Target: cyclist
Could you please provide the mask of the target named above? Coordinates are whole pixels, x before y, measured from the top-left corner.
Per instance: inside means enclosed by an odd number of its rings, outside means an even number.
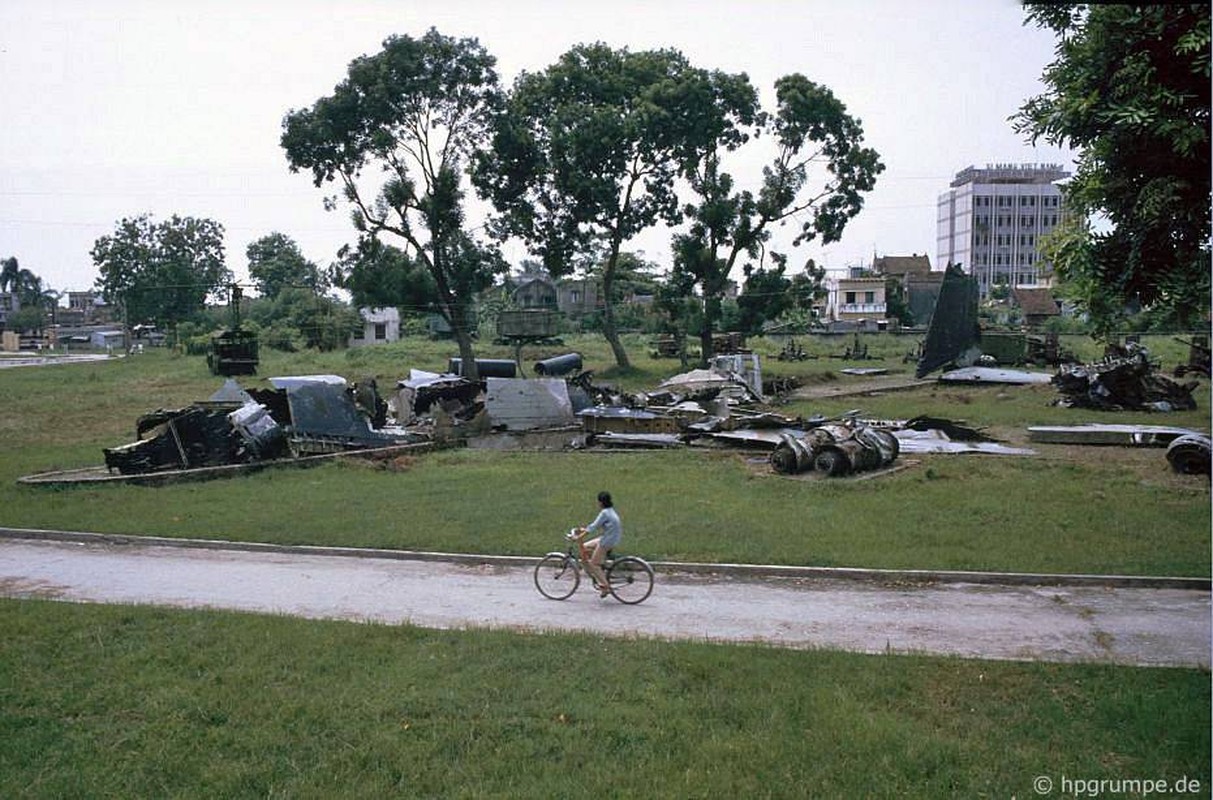
[[[602,568],[607,552],[618,545],[622,537],[622,526],[620,518],[613,506],[612,497],[608,491],[600,491],[597,497],[599,512],[596,518],[588,526],[575,528],[575,539],[580,540],[592,532],[601,531],[600,535],[584,543],[585,549],[592,551],[586,566],[602,598],[610,594],[609,585]]]

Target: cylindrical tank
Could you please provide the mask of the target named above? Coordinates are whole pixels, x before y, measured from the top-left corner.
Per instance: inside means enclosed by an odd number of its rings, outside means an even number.
[[[570,353],[552,357],[535,363],[534,368],[535,375],[548,376],[558,376],[582,369],[583,364],[581,355],[577,353]]]
[[[517,374],[517,362],[507,359],[476,359],[475,362],[479,378],[496,377],[494,378],[515,378]],[[448,367],[448,374],[462,374],[462,358],[454,357],[449,360]]]

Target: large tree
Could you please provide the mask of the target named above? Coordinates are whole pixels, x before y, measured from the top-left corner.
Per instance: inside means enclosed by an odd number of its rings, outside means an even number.
[[[495,231],[522,238],[553,276],[566,275],[596,247],[606,249],[601,274],[604,299],[603,330],[619,366],[629,367],[629,358],[619,339],[611,301],[622,244],[659,221],[674,225],[683,218],[674,184],[687,154],[707,139],[726,135],[721,129],[735,130],[728,113],[748,114],[751,108],[749,93],[734,99],[712,83],[708,74],[691,66],[682,54],[672,50],[632,52],[600,43],[576,46],[541,73],[523,73],[514,84],[505,114],[499,117],[491,150],[480,154],[474,179],[479,190],[500,212]]]
[[[1058,271],[1101,330],[1109,330],[1126,305],[1150,306],[1169,312],[1178,325],[1192,326],[1209,313],[1210,283],[1210,13],[1209,5],[1028,3],[1026,21],[1055,31],[1059,37],[1054,60],[1044,71],[1045,93],[1028,100],[1013,119],[1016,129],[1030,139],[1078,148],[1077,171],[1067,187],[1066,202],[1078,221],[1054,237],[1050,254]]]
[[[234,278],[224,262],[223,226],[211,219],[173,216],[168,220],[157,223],[147,214],[122,220],[113,234],[99,238],[90,252],[99,271],[95,286],[109,302],[116,305],[129,322],[150,322],[171,327],[203,310],[207,298]]]
[[[473,151],[487,138],[488,124],[502,102],[493,58],[475,39],[452,39],[432,29],[422,37],[394,36],[386,40],[380,53],[352,61],[346,79],[308,109],[292,111],[285,117],[281,141],[292,170],[309,169],[317,187],[336,182],[352,210],[355,228],[375,236],[390,235],[432,275],[437,294],[437,308],[449,322],[460,349],[465,376],[476,377],[469,312],[476,294],[488,286],[505,265],[497,252],[471,235],[464,216],[463,172]],[[367,187],[367,168],[387,176],[381,184]]]
[[[284,289],[290,287],[303,288],[316,293],[323,291],[325,287],[319,268],[305,257],[294,240],[285,234],[273,232],[249,244],[246,250],[249,275],[262,297],[273,299]]]
[[[700,332],[702,357],[705,366],[713,354],[712,331],[721,317],[722,301],[731,274],[743,258],[761,261],[774,226],[800,219],[792,247],[819,238],[826,244],[839,240],[847,222],[862,210],[862,194],[874,188],[876,177],[884,168],[875,150],[862,146],[863,128],[830,90],[796,73],[776,81],[776,113],[756,116],[756,132],[774,138],[775,157],[764,169],[758,191],[736,190],[734,177],[723,169],[725,155],[740,144],[737,132],[725,127],[686,161],[684,171],[698,200],[689,208],[690,229],[674,236],[675,272],[686,273],[699,288],[704,302],[703,324]]]

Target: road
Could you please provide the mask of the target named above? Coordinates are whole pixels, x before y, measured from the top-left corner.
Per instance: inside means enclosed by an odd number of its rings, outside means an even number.
[[[143,545],[0,539],[0,596],[81,602],[142,604],[220,609],[444,628],[582,631],[611,636],[642,636],[727,642],[759,642],[781,647],[838,649],[866,653],[927,653],[986,659],[1209,667],[1210,659],[1210,594],[1202,590],[957,584],[884,586],[866,582],[813,578],[748,579],[660,572],[653,595],[641,606],[628,606],[599,597],[586,586],[566,602],[547,601],[535,591],[528,566],[479,565],[382,558]]]

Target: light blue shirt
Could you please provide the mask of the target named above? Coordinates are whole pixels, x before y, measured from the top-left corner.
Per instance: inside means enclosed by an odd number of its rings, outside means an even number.
[[[591,532],[601,530],[600,545],[608,549],[616,546],[620,543],[622,536],[622,524],[619,516],[612,506],[602,509],[594,521],[586,527]]]

